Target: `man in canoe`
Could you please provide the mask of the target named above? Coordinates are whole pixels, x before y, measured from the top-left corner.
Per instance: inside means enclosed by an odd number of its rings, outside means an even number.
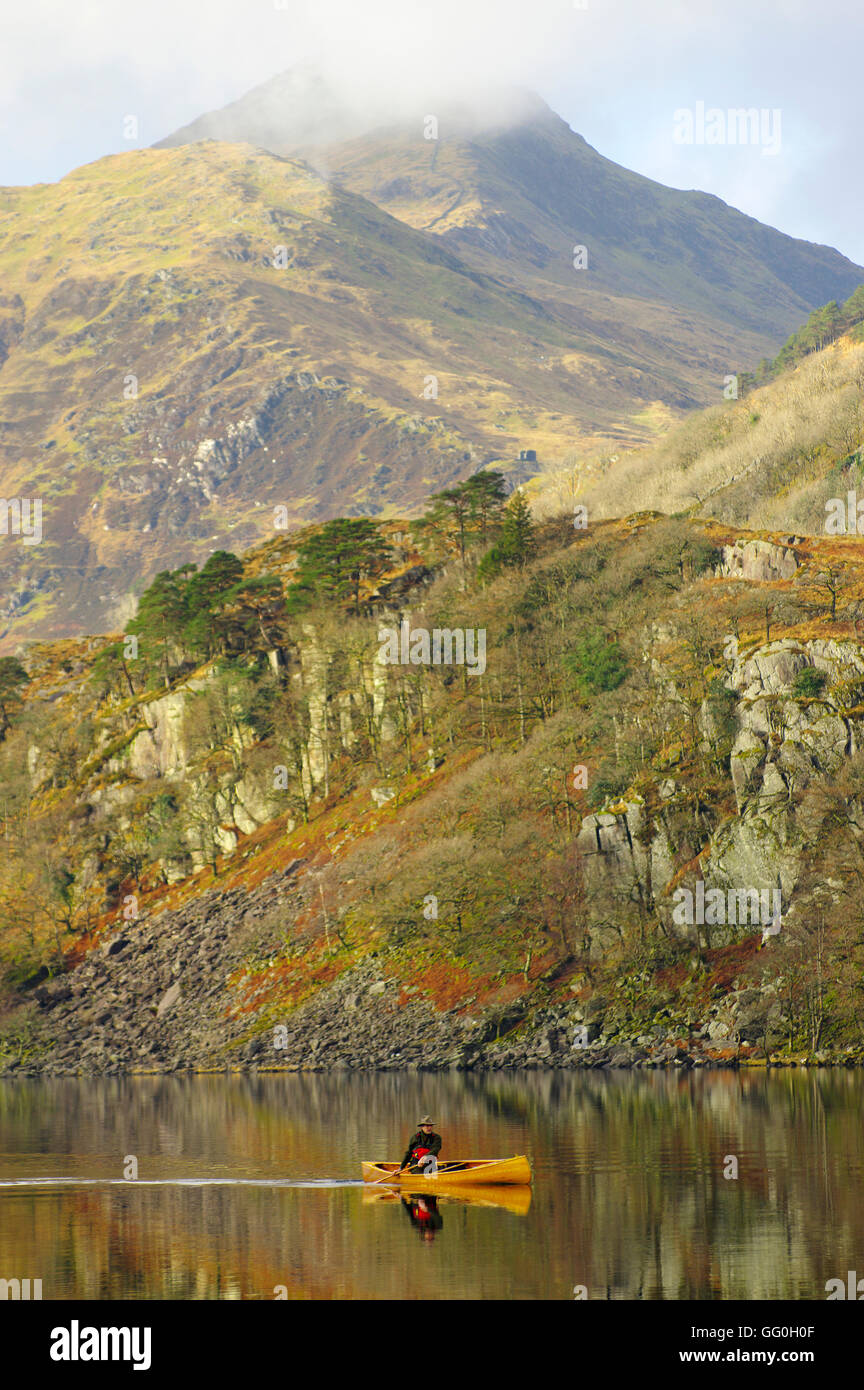
[[[416,1172],[421,1172],[426,1176],[430,1176],[438,1170],[437,1156],[442,1146],[442,1138],[434,1130],[434,1121],[427,1115],[421,1119],[417,1132],[409,1139],[407,1148],[399,1169],[400,1174],[409,1166]]]

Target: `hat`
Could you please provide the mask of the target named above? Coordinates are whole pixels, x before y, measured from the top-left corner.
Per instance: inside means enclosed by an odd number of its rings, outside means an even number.
[[[421,1126],[426,1125],[434,1125],[435,1121],[428,1115],[420,1119],[419,1123]]]

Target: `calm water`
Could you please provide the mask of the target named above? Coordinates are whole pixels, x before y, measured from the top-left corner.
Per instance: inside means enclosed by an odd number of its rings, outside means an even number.
[[[477,1078],[465,1075],[224,1077],[0,1082],[0,1278],[42,1278],[44,1298],[273,1298],[278,1285],[293,1299],[572,1299],[575,1285],[585,1285],[590,1299],[825,1298],[825,1280],[864,1268],[864,1148],[861,1119],[864,1079],[854,1072],[789,1072],[772,1075],[631,1073]],[[504,1190],[502,1207],[441,1198],[432,1216],[358,1182],[361,1158],[398,1158],[418,1116],[428,1110],[439,1120],[446,1157],[529,1155],[536,1178],[531,1193]],[[138,1158],[138,1181],[123,1180],[127,1156]],[[738,1158],[738,1179],[724,1178],[728,1155]]]

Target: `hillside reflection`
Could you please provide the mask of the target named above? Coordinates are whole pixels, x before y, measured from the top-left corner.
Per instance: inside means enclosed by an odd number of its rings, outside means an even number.
[[[864,1182],[860,1114],[864,1080],[853,1072],[536,1075],[484,1078],[461,1074],[358,1077],[310,1075],[0,1082],[0,1276],[41,1278],[46,1298],[310,1298],[315,1299],[572,1298],[575,1285],[586,1285],[589,1298],[825,1298],[825,1281],[864,1266]],[[443,1197],[423,1210],[416,1195],[392,1195],[357,1184],[362,1158],[398,1157],[420,1114],[435,1114],[450,1157],[529,1155],[535,1187]],[[103,1179],[102,1183],[22,1185],[38,1179]],[[139,1181],[119,1182],[134,1157]]]

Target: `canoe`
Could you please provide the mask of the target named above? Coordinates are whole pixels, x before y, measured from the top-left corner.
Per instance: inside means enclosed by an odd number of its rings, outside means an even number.
[[[439,1163],[437,1172],[428,1177],[407,1171],[399,1176],[399,1163],[363,1161],[362,1166],[363,1179],[367,1182],[380,1182],[381,1186],[395,1185],[419,1187],[423,1189],[444,1185],[448,1187],[493,1184],[526,1184],[531,1182],[530,1164],[525,1156],[516,1156],[511,1158],[494,1160],[452,1160]]]
[[[502,1209],[517,1215],[525,1215],[531,1207],[532,1190],[529,1185],[500,1184],[453,1187],[440,1182],[435,1185],[435,1198],[445,1203],[457,1203]],[[411,1185],[395,1187],[382,1182],[375,1186],[365,1186],[362,1192],[363,1204],[391,1204],[429,1193],[428,1186]]]

